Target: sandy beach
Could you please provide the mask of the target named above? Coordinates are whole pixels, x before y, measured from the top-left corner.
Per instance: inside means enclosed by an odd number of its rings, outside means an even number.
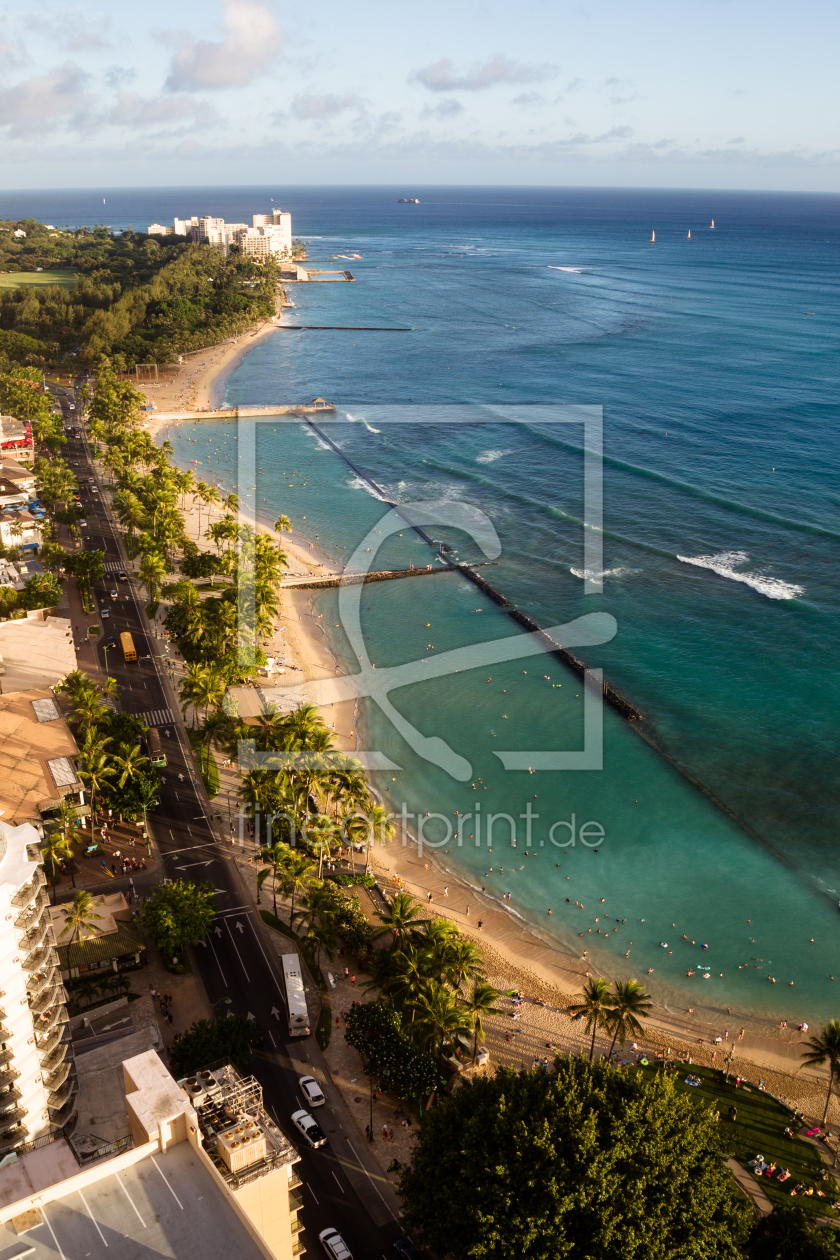
[[[556,1051],[578,1053],[588,1039],[567,1011],[592,969],[584,954],[576,957],[536,935],[527,925],[447,868],[445,855],[418,856],[415,846],[395,843],[374,850],[373,861],[383,887],[393,890],[401,886],[419,898],[430,913],[446,915],[482,947],[491,982],[503,990],[519,989],[527,996],[521,1020],[499,1017],[490,1021],[488,1040],[495,1061],[527,1065]],[[678,1013],[658,1007],[647,1024],[643,1047],[653,1053],[665,1053],[719,1068],[732,1049],[731,1070],[811,1115],[821,1119],[827,1078],[823,1070],[799,1070],[801,1044],[810,1034],[735,1010],[717,1028],[698,1021],[690,1009]],[[256,679],[264,699],[283,710],[282,687],[334,675],[338,665],[328,649],[322,625],[311,609],[314,592],[287,587],[281,591],[282,615],[265,650],[284,672]],[[242,342],[212,348],[193,358],[172,384],[153,391],[158,410],[207,408],[249,349],[277,327],[271,321]],[[289,558],[289,578],[337,572],[307,538],[260,526],[275,537]],[[335,705],[324,716],[336,734],[336,748],[352,753],[359,745],[352,702]],[[187,531],[204,551],[212,548],[203,531],[223,514],[223,508],[208,509],[194,500],[186,508]],[[828,1120],[840,1126],[840,1102],[832,1100]],[[157,438],[165,423],[151,415],[146,425]],[[232,769],[225,776],[225,786],[236,787]],[[609,1046],[599,1038],[595,1045],[605,1053]]]

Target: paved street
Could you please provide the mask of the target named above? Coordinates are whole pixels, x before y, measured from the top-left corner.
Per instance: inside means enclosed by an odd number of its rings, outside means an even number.
[[[402,1234],[393,1215],[394,1191],[378,1171],[325,1072],[314,1037],[302,1039],[290,1049],[286,1046],[284,999],[270,943],[264,941],[226,835],[228,820],[214,817],[194,768],[183,728],[170,717],[177,712],[174,693],[156,654],[163,652],[163,641],[155,639],[145,614],[142,595],[131,581],[116,581],[116,570],[124,564],[115,528],[99,495],[81,495],[89,512],[89,526],[83,531],[85,548],[105,551],[107,572],[95,591],[96,604],[112,610],[96,648],[104,672],[103,639],[128,629],[133,635],[139,660],[126,664],[119,649],[108,651],[107,668],[120,684],[123,710],[170,719],[159,731],[167,758],[159,807],[150,817],[152,835],[161,856],[160,875],[134,874],[135,887],[142,893],[160,876],[209,879],[216,889],[217,920],[206,944],[195,948],[198,971],[215,1009],[252,1016],[267,1034],[251,1068],[264,1087],[265,1104],[291,1138],[290,1114],[304,1105],[296,1081],[303,1068],[325,1081],[328,1103],[317,1115],[330,1140],[327,1147],[311,1152],[297,1139],[305,1204],[303,1241],[310,1255],[320,1253],[319,1231],[331,1225],[341,1230],[356,1260],[393,1256],[392,1244]],[[84,441],[70,440],[65,451],[66,459],[80,461],[75,471],[80,478],[95,476]],[[110,885],[117,890],[129,881],[118,878]],[[119,599],[106,598],[106,592],[117,587]]]

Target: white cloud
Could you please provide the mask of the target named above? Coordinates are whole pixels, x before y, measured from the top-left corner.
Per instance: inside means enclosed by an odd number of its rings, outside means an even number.
[[[220,119],[214,110],[208,108],[205,102],[184,96],[174,100],[169,96],[159,96],[152,98],[145,98],[135,93],[119,92],[115,104],[109,114],[108,121],[112,124],[141,130],[153,127],[183,126],[184,122],[219,125]]]
[[[24,45],[19,39],[12,42],[0,38],[0,65],[6,70],[19,68],[27,64],[30,60]]]
[[[78,128],[91,121],[93,99],[84,89],[90,77],[78,64],[68,61],[43,75],[34,76],[12,87],[0,86],[0,126],[9,127],[11,136],[23,137],[35,134],[63,120]]]
[[[361,98],[352,93],[338,94],[322,94],[300,93],[292,100],[290,107],[291,113],[296,119],[304,121],[321,120],[334,117],[349,110],[364,110],[364,103]]]
[[[219,42],[188,39],[172,59],[165,87],[172,92],[200,89],[220,89],[244,86],[267,72],[281,49],[282,32],[274,16],[266,6],[254,0],[223,0],[225,37]]]
[[[458,90],[480,91],[502,84],[521,84],[544,81],[557,73],[559,67],[549,64],[529,65],[513,61],[498,53],[482,64],[476,64],[469,71],[456,72],[451,59],[444,58],[417,71],[413,77],[430,91],[447,92]]]
[[[133,68],[114,65],[108,68],[104,76],[104,80],[107,86],[113,89],[118,89],[126,86],[137,79],[137,71]]]
[[[512,99],[511,104],[520,107],[538,107],[543,105],[547,102],[545,98],[540,92],[521,93],[518,97]]]
[[[78,11],[66,11],[57,17],[51,16],[47,19],[42,17],[30,17],[26,24],[32,29],[47,36],[64,51],[83,53],[111,48],[112,44],[108,36],[109,19],[101,15],[91,18]]]
[[[453,118],[465,111],[464,107],[460,102],[453,98],[446,98],[432,107],[425,107],[420,116],[423,118],[434,117],[444,120]]]

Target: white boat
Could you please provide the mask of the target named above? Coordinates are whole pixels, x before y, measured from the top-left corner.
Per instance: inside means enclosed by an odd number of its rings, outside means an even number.
[[[687,235],[687,239],[691,240],[691,231],[689,228]]]
[[[650,239],[651,243],[655,243],[655,229],[654,231],[653,229],[652,234]]]
[[[713,218],[712,217],[710,228],[711,226],[711,230],[715,230],[715,223]]]

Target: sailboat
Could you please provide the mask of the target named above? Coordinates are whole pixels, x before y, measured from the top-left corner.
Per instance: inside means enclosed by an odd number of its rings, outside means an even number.
[[[655,243],[655,230],[653,230],[652,233],[651,239],[651,243]]]
[[[687,235],[687,239],[691,240],[691,231],[689,228]]]
[[[715,230],[715,223],[713,218],[712,217],[710,228],[711,226],[711,230]]]

